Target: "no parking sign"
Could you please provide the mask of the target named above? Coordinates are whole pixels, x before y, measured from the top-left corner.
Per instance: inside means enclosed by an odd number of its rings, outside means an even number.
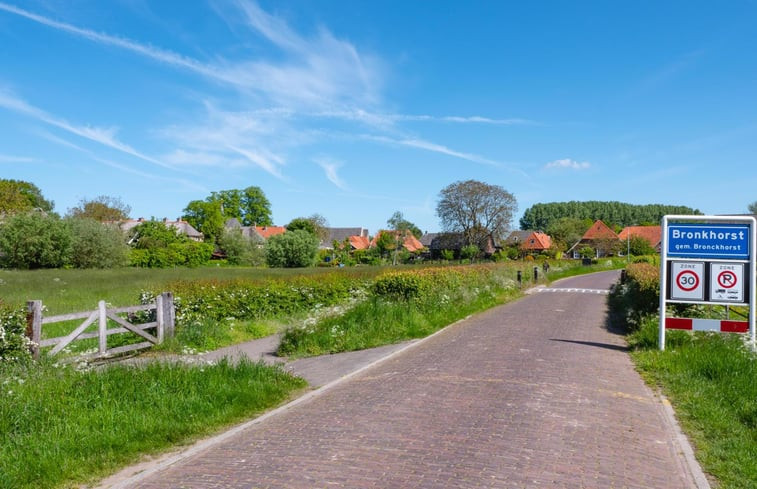
[[[744,263],[710,263],[710,300],[714,301],[725,302],[743,303],[746,302],[744,296],[745,285],[744,274]]]

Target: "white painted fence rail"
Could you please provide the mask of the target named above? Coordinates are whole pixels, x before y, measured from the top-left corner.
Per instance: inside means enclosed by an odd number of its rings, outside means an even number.
[[[53,347],[47,354],[51,356],[59,353],[74,341],[94,338],[98,338],[98,352],[79,357],[102,358],[149,347],[163,342],[165,338],[174,337],[175,312],[172,292],[166,292],[156,297],[155,303],[143,305],[113,308],[108,308],[105,301],[99,301],[97,310],[45,317],[43,315],[42,300],[27,301],[27,335],[32,341],[32,354],[36,360],[39,356],[42,348]],[[75,320],[84,319],[82,323],[67,335],[59,337],[42,339],[42,326],[48,324]],[[147,340],[140,343],[122,346],[109,349],[107,345],[108,336],[128,332],[136,334]],[[138,312],[156,310],[156,320],[148,323],[134,324],[119,316],[119,314],[134,314]],[[99,326],[96,332],[84,332],[95,323]],[[108,329],[108,321],[116,322],[120,327]],[[154,328],[154,335],[146,331]]]

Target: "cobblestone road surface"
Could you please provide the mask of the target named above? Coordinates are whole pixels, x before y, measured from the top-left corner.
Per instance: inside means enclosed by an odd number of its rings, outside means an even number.
[[[623,338],[605,330],[606,296],[589,291],[608,288],[618,275],[611,272],[559,282],[555,287],[587,290],[561,293],[539,293],[468,319],[399,355],[344,382],[309,401],[302,403],[128,487],[150,488],[630,488],[688,488],[696,487],[681,458],[673,429],[662,414],[660,403],[636,374],[625,351]]]

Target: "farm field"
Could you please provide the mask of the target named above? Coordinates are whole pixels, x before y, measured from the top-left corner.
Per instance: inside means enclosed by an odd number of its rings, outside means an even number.
[[[23,305],[29,300],[42,300],[46,308],[46,314],[62,314],[95,308],[99,300],[103,300],[115,306],[137,305],[141,290],[159,289],[173,282],[216,279],[221,281],[242,280],[262,281],[291,278],[297,276],[315,276],[333,273],[343,274],[357,278],[371,278],[387,268],[368,267],[333,269],[312,268],[300,269],[281,269],[238,267],[221,267],[209,266],[196,268],[152,269],[144,268],[126,268],[97,270],[65,269],[18,270],[0,270],[0,298],[5,304]]]

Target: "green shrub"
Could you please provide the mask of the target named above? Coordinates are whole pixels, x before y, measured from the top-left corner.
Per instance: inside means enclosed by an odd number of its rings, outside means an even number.
[[[334,273],[320,275],[309,277],[298,276],[288,280],[248,281],[244,280],[228,281],[207,280],[199,281],[182,281],[170,283],[163,287],[173,291],[176,309],[177,328],[197,321],[223,321],[229,318],[240,319],[260,319],[275,318],[320,307],[333,305],[352,297],[365,287],[364,281]],[[146,291],[140,297],[141,303],[149,303],[160,291]]]
[[[626,278],[625,282],[616,286],[611,292],[609,299],[610,305],[615,314],[623,314],[622,322],[633,330],[638,329],[645,317],[658,311],[659,307],[659,269],[647,263],[634,263],[626,266]]]
[[[316,236],[304,230],[300,229],[270,237],[265,246],[266,263],[271,267],[280,268],[293,268],[308,267],[314,265],[318,250],[319,240]]]
[[[229,264],[235,265],[256,266],[264,264],[264,254],[261,246],[261,242],[245,237],[239,229],[225,229],[219,239],[219,247],[225,254]]]
[[[389,300],[402,300],[406,301],[418,298],[425,293],[425,289],[430,286],[419,274],[404,272],[390,273],[382,276],[377,279],[371,288],[371,292],[376,296],[385,298]]]
[[[92,219],[82,218],[72,218],[67,220],[72,232],[72,241],[71,264],[77,268],[114,268],[124,266],[128,263],[128,254],[129,250],[122,233],[117,227],[106,225]]]
[[[0,225],[0,262],[4,267],[24,269],[53,268],[61,268],[69,263],[71,256],[72,235],[69,226],[56,216],[43,214],[38,212],[13,215]]]

